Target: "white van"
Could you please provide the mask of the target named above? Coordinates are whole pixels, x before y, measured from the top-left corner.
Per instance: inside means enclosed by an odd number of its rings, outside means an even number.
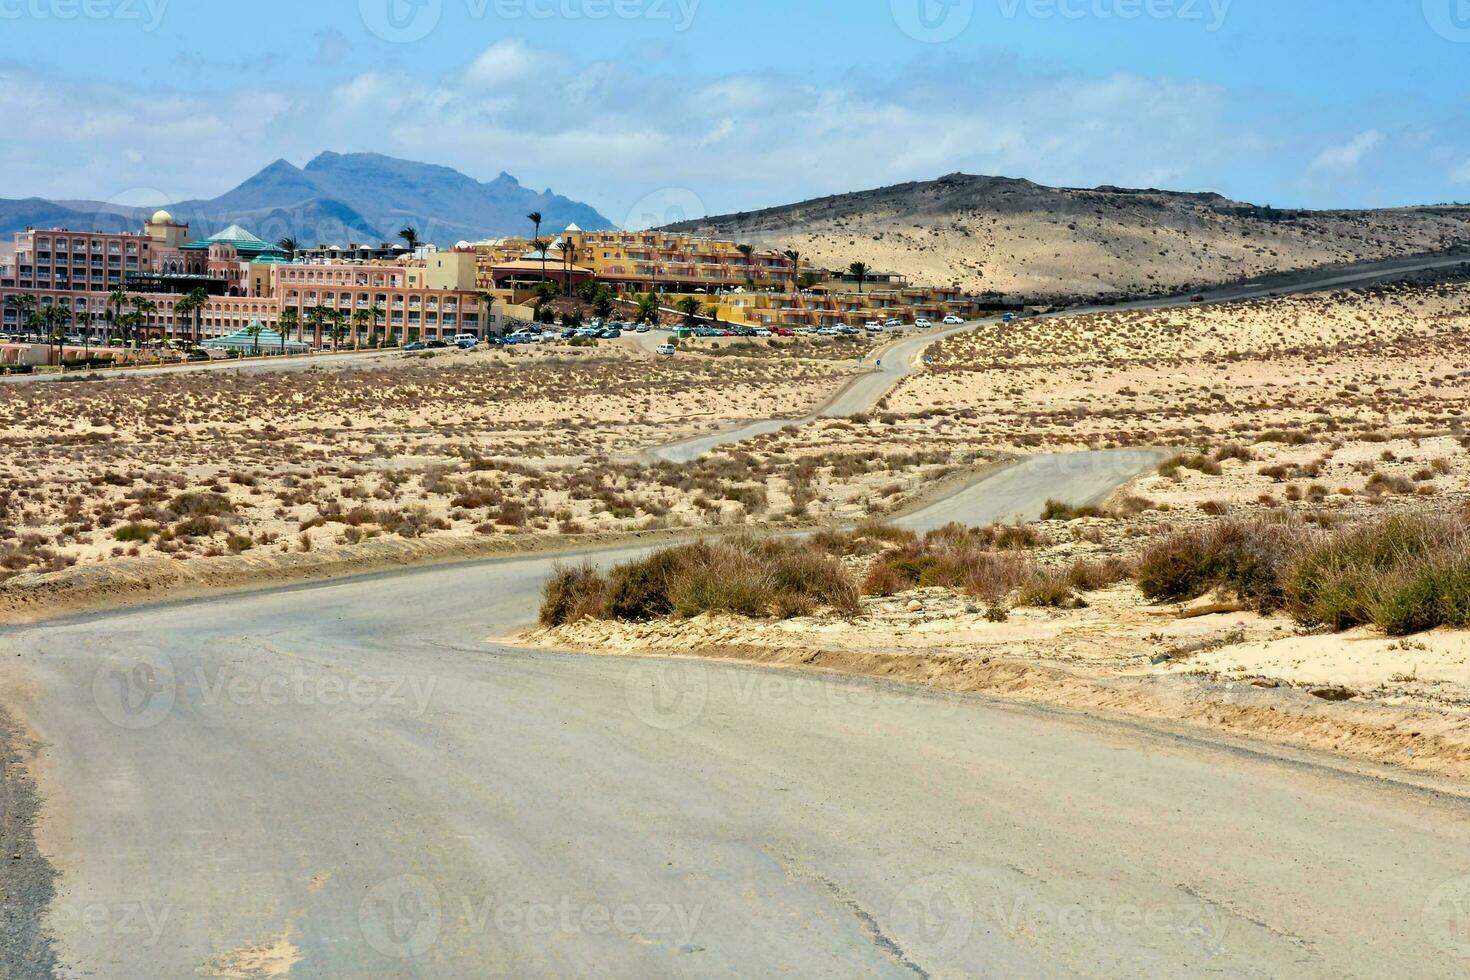
[[[656,354],[667,356],[673,356],[676,352],[676,347],[671,343],[665,343],[659,345],[656,349]]]

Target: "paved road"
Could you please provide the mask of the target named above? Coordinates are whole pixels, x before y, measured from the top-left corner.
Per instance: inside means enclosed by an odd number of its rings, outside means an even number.
[[[1039,519],[1049,499],[1077,506],[1100,504],[1120,486],[1152,470],[1167,454],[1161,451],[1146,449],[1049,454],[1027,457],[918,510],[891,522],[922,533],[952,523],[976,526],[999,522],[1029,522]]]
[[[550,561],[521,559],[148,609],[0,634],[0,679],[43,744],[41,848],[61,873],[47,920],[65,976],[183,977],[245,969],[245,950],[276,945],[299,957],[291,977],[662,976],[1262,975],[1464,977],[1470,930],[1451,913],[1470,904],[1470,808],[1462,801],[1198,741],[1168,731],[863,682],[699,664],[522,653],[485,640],[526,618]]]
[[[650,451],[655,458],[677,463],[690,462],[721,446],[739,443],[765,434],[808,423],[820,418],[847,418],[868,412],[901,380],[918,370],[923,351],[936,342],[954,334],[972,330],[983,324],[999,320],[982,320],[928,331],[896,341],[865,357],[863,361],[873,363],[872,370],[855,378],[814,412],[804,417],[765,419],[656,448]]]

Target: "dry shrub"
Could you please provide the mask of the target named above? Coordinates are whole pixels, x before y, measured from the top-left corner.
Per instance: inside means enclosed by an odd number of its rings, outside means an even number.
[[[755,617],[770,616],[781,618],[808,614],[826,606],[848,615],[858,609],[858,591],[843,564],[817,548],[804,543],[745,537],[724,541],[704,541],[658,550],[646,557],[614,567],[604,576],[586,566],[559,569],[544,593],[541,621],[552,626],[584,616],[641,622],[669,616],[688,618],[712,611]]]
[[[1252,603],[1260,611],[1269,612],[1283,605],[1281,578],[1288,562],[1302,547],[1309,532],[1298,521],[1269,517],[1225,520],[1209,526],[1180,531],[1150,545],[1139,558],[1136,568],[1137,584],[1145,596],[1154,601],[1188,601],[1216,589]]]
[[[210,516],[214,517],[233,516],[235,512],[234,506],[226,495],[209,492],[193,491],[176,495],[169,503],[169,509],[181,518]]]

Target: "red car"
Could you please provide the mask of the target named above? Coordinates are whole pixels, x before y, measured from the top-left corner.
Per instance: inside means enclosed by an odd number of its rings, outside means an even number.
[[[779,327],[775,327],[771,330],[776,336],[785,337],[795,337],[795,332],[789,328]]]

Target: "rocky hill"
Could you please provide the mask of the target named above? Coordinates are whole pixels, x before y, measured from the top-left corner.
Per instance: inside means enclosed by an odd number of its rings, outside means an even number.
[[[908,183],[752,212],[712,217],[671,225],[670,229],[795,249],[820,266],[839,269],[860,260],[876,270],[900,272],[919,282],[1043,298],[1171,293],[1266,273],[1432,252],[1470,241],[1470,207],[1447,206],[1368,211],[1291,211],[1233,201],[1221,196],[1105,186],[1091,189],[1045,187],[1026,180],[954,174],[933,181]]]

